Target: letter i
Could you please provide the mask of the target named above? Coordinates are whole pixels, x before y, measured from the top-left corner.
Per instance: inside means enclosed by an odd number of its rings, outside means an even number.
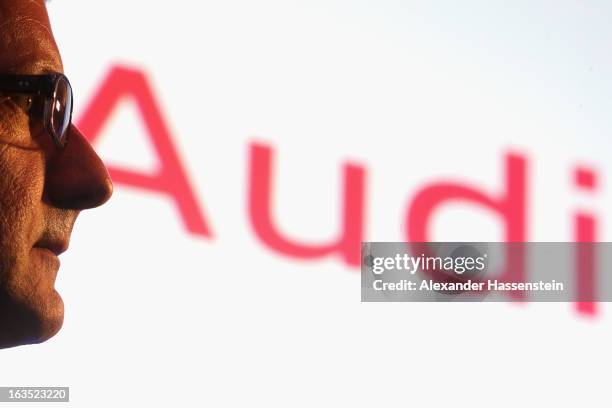
[[[577,311],[582,314],[591,315],[595,315],[596,311],[596,302],[594,304],[596,283],[595,280],[596,271],[595,264],[595,246],[587,243],[596,241],[596,218],[594,214],[579,209],[574,216],[574,230],[576,246],[575,260],[576,274],[576,289],[577,297],[580,301],[576,303]],[[577,167],[574,173],[574,184],[583,192],[593,194],[597,188],[597,178],[595,172],[591,169],[581,167]]]

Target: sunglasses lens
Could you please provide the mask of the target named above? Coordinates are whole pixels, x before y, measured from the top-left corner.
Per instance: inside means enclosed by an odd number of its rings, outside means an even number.
[[[56,84],[53,101],[52,101],[51,124],[55,136],[62,145],[66,142],[67,131],[71,121],[72,105],[72,92],[71,87],[66,78],[60,77]]]

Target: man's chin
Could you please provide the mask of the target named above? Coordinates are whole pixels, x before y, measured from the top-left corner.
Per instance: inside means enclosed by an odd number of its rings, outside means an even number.
[[[0,295],[0,326],[2,330],[0,334],[0,348],[7,348],[16,346],[42,343],[57,334],[63,325],[64,313],[63,301],[57,291],[53,290],[51,294],[34,299],[29,297],[26,301],[14,299],[12,296]]]

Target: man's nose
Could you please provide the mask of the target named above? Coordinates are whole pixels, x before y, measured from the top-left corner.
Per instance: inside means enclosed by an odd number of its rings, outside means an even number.
[[[52,205],[59,208],[80,210],[97,207],[104,203],[111,197],[113,189],[112,183],[106,167],[85,138],[75,126],[71,124],[67,141],[63,150],[52,156],[47,163],[45,185],[45,195]]]

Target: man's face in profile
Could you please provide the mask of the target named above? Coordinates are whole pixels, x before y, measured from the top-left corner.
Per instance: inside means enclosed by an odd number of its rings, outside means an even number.
[[[112,192],[112,185],[104,165],[77,129],[72,125],[66,130],[66,146],[58,146],[50,136],[43,119],[31,113],[32,106],[37,106],[36,95],[32,96],[4,92],[0,88],[0,348],[41,342],[53,336],[61,327],[63,320],[63,302],[54,287],[59,265],[58,255],[67,249],[71,231],[80,210],[95,207],[107,201]],[[44,0],[0,0],[0,74],[19,74],[36,75],[63,72],[62,62],[51,31]]]

